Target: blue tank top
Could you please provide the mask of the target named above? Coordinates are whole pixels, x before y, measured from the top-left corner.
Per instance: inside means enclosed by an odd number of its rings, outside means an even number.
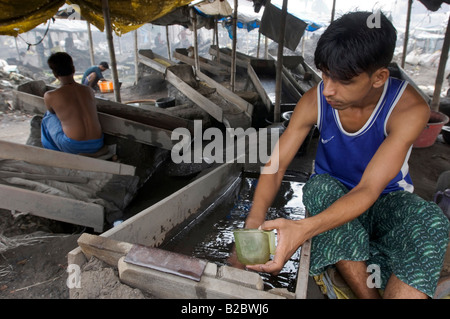
[[[358,184],[366,167],[379,147],[386,137],[386,124],[391,113],[407,86],[407,82],[390,77],[386,83],[382,94],[370,118],[359,131],[352,133],[346,132],[341,124],[338,112],[329,105],[323,95],[323,81],[318,85],[318,119],[317,126],[320,132],[320,138],[317,150],[315,164],[315,174],[329,174],[343,183],[347,188],[352,189]],[[413,192],[414,188],[409,173],[408,161],[412,147],[409,150],[401,169],[394,179],[392,179],[382,193],[385,194],[393,191],[402,190]]]

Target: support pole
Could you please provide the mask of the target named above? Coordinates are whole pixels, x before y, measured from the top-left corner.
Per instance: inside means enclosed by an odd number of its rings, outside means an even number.
[[[433,97],[431,104],[431,109],[438,112],[439,110],[440,99],[440,95],[444,78],[445,68],[448,59],[448,55],[450,44],[450,16],[448,22],[441,54],[438,70],[435,83],[435,87]]]
[[[134,33],[134,53],[135,71],[135,84],[136,86],[139,80],[139,66],[138,68],[139,63],[138,52],[138,30],[135,30]]]
[[[194,62],[195,72],[199,71],[200,70],[199,65],[198,43],[197,28],[197,18],[195,10],[192,6],[190,10],[190,14],[191,22],[193,27],[194,45]]]
[[[403,55],[402,53],[401,67],[404,68],[406,56],[407,54],[407,49],[409,38],[409,32],[411,15],[412,1],[414,0],[408,0],[408,5],[407,16],[405,34],[404,38]]]
[[[331,21],[329,22],[333,22],[335,17],[335,16],[336,0],[333,0],[332,10],[331,15]]]
[[[264,55],[264,59],[268,59],[268,39],[265,35],[264,37],[265,39],[265,46]]]
[[[108,0],[102,0],[102,7],[104,19],[105,30],[109,49],[112,75],[114,86],[114,93],[116,102],[121,102],[120,93],[119,81],[118,80],[117,65],[115,56],[113,39],[110,15],[109,5]]]
[[[258,32],[258,36],[257,51],[257,59],[259,59],[260,44],[261,38],[261,32]]]
[[[231,79],[231,91],[235,93],[235,88],[236,68],[236,47],[237,41],[236,36],[237,38],[237,18],[238,4],[238,0],[234,0],[233,24],[233,35],[232,48]]]
[[[19,62],[22,63],[22,58],[21,58],[19,49],[17,40],[17,36],[14,37],[15,43],[15,45],[16,49]],[[42,61],[43,63],[46,61]]]
[[[171,51],[170,44],[169,31],[169,27],[170,26],[166,25],[166,39],[167,49],[168,59],[171,60]]]
[[[280,122],[280,106],[282,83],[282,75],[283,57],[284,43],[285,27],[286,21],[288,0],[283,0],[283,4],[280,25],[280,32],[278,44],[278,51],[276,69],[276,99],[274,109],[274,120],[273,118],[274,123]]]
[[[93,46],[93,41],[91,29],[89,21],[86,21],[87,25],[88,36],[89,42],[89,47],[90,57],[91,65],[95,65],[94,51]]]
[[[220,63],[220,48],[219,43],[218,26],[218,22],[217,17],[215,18],[214,29],[216,39],[217,53],[217,62]]]

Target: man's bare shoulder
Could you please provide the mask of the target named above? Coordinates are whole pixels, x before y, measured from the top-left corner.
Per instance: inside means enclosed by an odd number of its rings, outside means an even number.
[[[411,131],[418,135],[429,120],[430,111],[430,107],[415,88],[408,84],[402,96],[395,107],[388,121],[386,129],[388,133],[396,129]]]
[[[293,116],[297,117],[308,124],[316,124],[317,114],[317,84],[305,93],[298,102],[295,108]]]
[[[394,110],[394,113],[402,113],[400,114],[408,113],[415,116],[419,116],[420,115],[424,117],[428,120],[429,113],[430,109],[429,105],[427,103],[416,89],[409,84],[408,84],[405,89],[404,93],[398,102]]]

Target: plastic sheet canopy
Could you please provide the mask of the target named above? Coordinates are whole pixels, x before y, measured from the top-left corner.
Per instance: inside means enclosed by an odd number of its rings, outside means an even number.
[[[0,0],[0,34],[16,36],[21,33],[31,30],[40,24],[44,23],[55,15],[60,7],[65,3],[79,6],[81,16],[102,31],[104,30],[104,22],[102,4],[102,0],[33,0],[21,1],[19,6],[17,0]],[[145,23],[149,23],[169,13],[178,7],[185,6],[193,0],[108,0],[109,6],[112,28],[116,34],[120,35],[137,29]]]
[[[24,1],[4,0],[0,2],[0,35],[7,35],[16,36],[20,33],[28,31],[45,22],[56,14],[58,10],[65,2],[65,0],[30,0]]]
[[[109,0],[109,5],[112,28],[117,35],[120,35],[137,29],[145,23],[149,23],[169,13],[175,9],[182,6],[188,5],[192,0]],[[79,6],[81,10],[81,16],[102,31],[104,28],[104,21],[101,0],[68,0],[67,4],[75,4]]]

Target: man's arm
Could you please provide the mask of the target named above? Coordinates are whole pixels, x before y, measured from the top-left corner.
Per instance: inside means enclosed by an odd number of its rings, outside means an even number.
[[[291,117],[288,127],[280,137],[268,163],[264,166],[269,168],[278,167],[277,171],[274,173],[261,174],[258,181],[253,200],[253,204],[245,223],[245,228],[257,228],[264,222],[266,215],[268,209],[272,203],[278,191],[287,168],[314,124],[317,122],[317,92],[316,87],[307,92],[299,101]]]
[[[372,159],[366,168],[359,184],[322,214],[316,215],[318,218],[311,218],[311,224],[314,225],[311,230],[311,237],[330,229],[341,225],[357,217],[371,207],[391,180],[398,174],[404,162],[410,148],[425,127],[428,121],[430,112],[429,107],[413,88],[408,85],[403,96],[389,118],[386,129],[388,135],[377,151]]]
[[[302,220],[294,221],[280,219],[265,222],[262,226],[263,229],[278,229],[279,240],[274,260],[262,265],[248,266],[248,268],[266,272],[277,273],[281,270],[284,264],[296,250],[301,245],[307,240],[321,233],[342,225],[356,218],[372,206],[387,185],[399,172],[410,148],[425,126],[429,118],[429,107],[418,94],[415,90],[408,86],[403,96],[392,113],[387,124],[387,131],[388,135],[369,163],[358,185],[320,214]]]
[[[48,111],[54,114],[55,114],[55,112],[51,106],[52,97],[54,93],[52,91],[48,91],[44,93],[44,103]]]

